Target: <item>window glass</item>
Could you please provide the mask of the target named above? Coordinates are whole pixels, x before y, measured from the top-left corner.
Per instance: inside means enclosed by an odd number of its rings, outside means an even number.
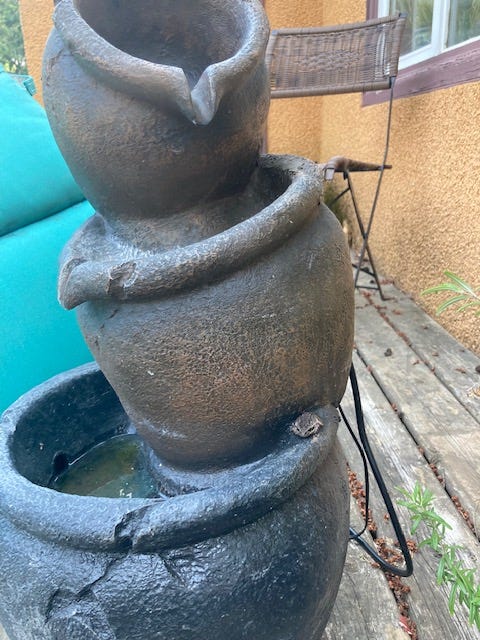
[[[434,0],[390,0],[389,14],[394,14],[400,12],[407,14],[407,20],[402,43],[402,55],[412,52],[431,44],[432,38],[433,8]]]
[[[367,17],[386,16],[401,12],[407,15],[407,25],[399,62],[400,73],[396,85],[396,97],[405,97],[480,79],[480,0],[367,0]]]
[[[406,54],[431,44],[432,40],[433,8],[433,0],[390,0],[388,13],[392,15],[399,12],[407,14],[407,20],[403,37],[401,51],[402,55]]]
[[[453,46],[474,37],[480,36],[480,0],[450,0],[449,19],[447,46]]]
[[[480,0],[378,0],[378,16],[401,12],[407,14],[407,22],[401,49],[400,69],[438,55],[449,48],[480,36]]]

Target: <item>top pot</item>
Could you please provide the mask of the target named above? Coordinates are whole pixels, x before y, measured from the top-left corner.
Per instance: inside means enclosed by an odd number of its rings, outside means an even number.
[[[54,134],[75,178],[89,200],[122,233],[128,235],[128,217],[147,219],[180,211],[203,199],[228,195],[240,191],[249,180],[260,147],[269,101],[268,74],[263,60],[269,32],[263,8],[258,1],[232,0],[143,0],[133,5],[126,0],[61,0],[55,8],[53,29],[46,47],[43,72],[45,105]]]

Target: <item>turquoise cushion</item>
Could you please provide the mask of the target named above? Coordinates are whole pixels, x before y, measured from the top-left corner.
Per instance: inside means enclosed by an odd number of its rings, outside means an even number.
[[[90,204],[85,201],[65,211],[4,236],[0,240],[0,412],[24,392],[55,374],[92,360],[90,353],[77,326],[75,313],[65,311],[57,302],[56,287],[59,255],[63,247],[75,230],[93,211]]]
[[[0,236],[47,217],[83,200],[83,195],[71,175],[55,142],[44,110],[32,97],[22,84],[16,81],[14,77],[4,71],[0,64]]]

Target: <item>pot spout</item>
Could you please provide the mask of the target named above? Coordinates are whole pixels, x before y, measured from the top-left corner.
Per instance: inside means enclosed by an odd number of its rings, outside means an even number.
[[[238,89],[263,61],[269,34],[268,22],[258,0],[247,2],[240,0],[204,0],[194,3],[189,0],[156,2],[146,0],[133,12],[130,4],[124,0],[95,0],[60,0],[56,5],[54,16],[55,27],[78,63],[113,88],[157,104],[166,102],[178,110],[194,124],[207,125],[212,121],[225,94]]]
[[[203,73],[198,82],[190,93],[190,99],[191,111],[183,110],[184,115],[195,124],[200,125],[208,125],[213,119],[217,111],[223,95],[236,85],[241,79],[231,72],[225,64],[222,68],[222,63],[209,66]]]

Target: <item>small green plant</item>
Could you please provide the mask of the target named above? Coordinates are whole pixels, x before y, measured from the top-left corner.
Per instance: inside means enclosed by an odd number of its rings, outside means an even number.
[[[475,625],[480,631],[480,585],[475,582],[476,570],[464,567],[458,555],[459,546],[447,544],[445,540],[445,531],[453,528],[440,516],[436,512],[433,505],[434,499],[433,493],[427,489],[422,489],[417,482],[412,492],[400,489],[404,499],[397,502],[409,510],[412,520],[411,533],[416,534],[422,524],[428,535],[418,543],[420,547],[428,547],[438,556],[437,585],[450,585],[450,590],[448,606],[450,614],[454,615],[457,602],[468,609],[468,621],[471,626]]]
[[[474,288],[463,280],[457,275],[450,271],[446,270],[444,274],[448,281],[429,288],[423,291],[421,295],[437,294],[446,292],[453,293],[453,295],[441,303],[436,310],[437,316],[449,308],[456,306],[456,311],[460,312],[470,308],[479,308],[475,315],[480,316],[480,287]]]

